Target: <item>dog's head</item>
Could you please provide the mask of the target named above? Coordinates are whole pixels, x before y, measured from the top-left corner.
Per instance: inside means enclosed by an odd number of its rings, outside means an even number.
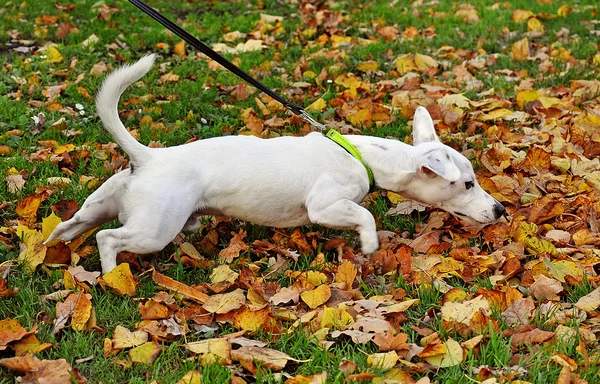
[[[459,216],[473,219],[481,223],[487,223],[495,221],[503,215],[505,211],[504,206],[482,189],[478,183],[471,164],[469,160],[457,151],[441,143],[435,131],[433,122],[427,110],[422,107],[418,107],[415,113],[413,125],[413,141],[416,156],[411,160],[418,176],[412,178],[410,187],[403,190],[402,194],[413,199],[444,210]]]

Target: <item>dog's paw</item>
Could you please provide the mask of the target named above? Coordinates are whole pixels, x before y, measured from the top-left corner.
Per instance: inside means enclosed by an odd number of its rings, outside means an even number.
[[[379,243],[377,239],[373,240],[367,241],[363,241],[361,245],[362,245],[361,249],[362,253],[366,255],[371,254],[378,250],[379,246]]]

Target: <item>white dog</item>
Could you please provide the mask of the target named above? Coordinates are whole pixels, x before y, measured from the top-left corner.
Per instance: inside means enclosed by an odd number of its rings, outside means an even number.
[[[122,224],[121,228],[100,230],[96,237],[104,274],[116,267],[116,255],[123,250],[143,254],[160,251],[183,229],[198,228],[198,215],[224,215],[263,225],[278,227],[294,227],[313,223],[333,228],[359,231],[363,254],[370,254],[378,249],[375,221],[370,212],[359,204],[369,191],[369,182],[365,166],[342,147],[320,133],[312,133],[303,137],[286,137],[263,139],[250,136],[231,136],[207,139],[169,148],[149,148],[136,141],[128,132],[119,118],[118,101],[124,90],[148,72],[155,58],[150,54],[131,66],[125,66],[108,75],[97,97],[97,109],[104,126],[130,158],[130,167],[111,177],[85,201],[82,208],[69,220],[58,225],[47,241],[58,239],[70,241],[80,234],[117,217]],[[481,188],[477,182],[470,162],[458,152],[440,142],[435,132],[432,120],[426,109],[420,106],[415,113],[413,132],[414,147],[395,140],[355,135],[344,136],[361,152],[364,161],[372,170],[376,187],[396,192],[410,198],[483,223],[492,222],[504,214],[504,207]]]

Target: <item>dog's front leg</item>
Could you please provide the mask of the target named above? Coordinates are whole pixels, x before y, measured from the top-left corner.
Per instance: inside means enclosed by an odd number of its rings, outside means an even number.
[[[307,208],[309,217],[312,223],[319,224],[328,227],[339,229],[352,229],[358,231],[360,236],[362,253],[369,254],[375,252],[379,246],[375,221],[371,213],[366,209],[353,201],[346,199],[341,199],[329,205],[324,206],[320,203],[309,204]]]

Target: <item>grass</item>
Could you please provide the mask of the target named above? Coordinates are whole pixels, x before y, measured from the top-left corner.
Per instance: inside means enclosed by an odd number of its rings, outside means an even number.
[[[81,175],[106,180],[114,171],[105,168],[105,159],[111,153],[99,145],[113,142],[96,116],[94,103],[82,89],[93,96],[104,76],[91,74],[89,69],[102,60],[111,69],[152,52],[158,53],[160,65],[180,76],[180,82],[159,84],[161,73],[156,68],[143,78],[143,83],[128,90],[123,101],[150,95],[163,102],[142,101],[119,107],[127,127],[138,129],[141,142],[158,141],[170,147],[191,140],[238,133],[246,126],[239,111],[249,107],[259,112],[252,92],[247,100],[234,100],[227,88],[241,81],[227,71],[213,71],[190,51],[185,59],[155,45],[159,43],[176,44],[179,40],[122,0],[109,2],[85,0],[76,3],[74,10],[64,11],[50,2],[6,2],[0,6],[0,62],[4,63],[0,72],[0,145],[7,145],[13,153],[0,159],[0,174],[3,178],[10,172],[21,172],[28,180],[20,192],[10,193],[6,182],[0,182],[0,195],[7,206],[0,210],[0,225],[13,225],[17,202],[48,184],[48,177],[70,177],[72,184],[56,189],[40,208],[38,217],[49,216],[52,204],[62,200],[74,200],[79,204],[96,188],[78,184]],[[567,17],[543,19],[547,33],[530,37],[532,44],[568,49],[575,60],[574,64],[554,58],[555,73],[542,72],[537,62],[511,60],[509,47],[527,33],[527,23],[514,23],[511,12],[526,5],[514,0],[499,3],[491,0],[475,2],[482,22],[468,25],[454,15],[459,4],[449,1],[432,2],[416,9],[404,2],[346,0],[327,3],[331,9],[345,15],[338,28],[354,39],[373,39],[373,43],[342,49],[342,59],[310,55],[335,50],[331,43],[311,44],[320,35],[328,32],[318,25],[313,37],[307,37],[300,9],[295,3],[271,0],[196,2],[171,2],[159,0],[149,2],[210,46],[223,41],[222,34],[233,31],[252,34],[263,13],[284,16],[283,29],[265,51],[227,55],[247,71],[259,73],[261,81],[300,104],[309,105],[318,95],[290,93],[296,68],[305,60],[305,69],[318,73],[326,67],[335,75],[352,72],[371,83],[395,78],[395,58],[405,53],[421,53],[433,56],[449,68],[473,57],[478,46],[496,59],[473,76],[482,82],[482,90],[493,88],[498,96],[514,97],[518,83],[501,74],[501,70],[526,71],[539,87],[567,85],[571,79],[596,79],[599,71],[590,64],[600,42],[590,31],[596,0],[580,0]],[[146,383],[153,379],[173,384],[191,369],[201,370],[205,383],[228,383],[233,371],[216,363],[203,366],[175,343],[165,343],[163,352],[151,366],[120,367],[119,360],[127,359],[127,353],[103,357],[103,342],[119,324],[132,329],[141,318],[136,300],[97,288],[91,291],[98,324],[106,334],[78,332],[68,328],[55,335],[52,325],[38,320],[55,314],[55,303],[39,299],[61,287],[62,271],[44,267],[30,275],[17,266],[8,277],[9,286],[21,289],[12,299],[0,299],[0,319],[16,318],[28,329],[39,326],[38,338],[55,346],[39,354],[40,359],[66,359],[93,383]],[[329,383],[345,383],[339,364],[344,360],[353,360],[358,366],[357,372],[385,373],[367,366],[367,354],[378,352],[375,344],[358,345],[341,337],[329,350],[319,346],[306,328],[276,337],[265,333],[253,336],[299,360],[285,369],[292,375],[311,375],[327,370]],[[376,276],[371,280],[361,280],[360,291],[365,297],[390,294],[390,287],[400,287],[420,302],[406,313],[407,319],[402,328],[416,344],[422,336],[410,326],[422,327],[425,316],[431,321],[426,327],[463,342],[467,339],[444,328],[438,311],[443,294],[431,284],[415,285],[402,281],[402,277]],[[427,376],[439,383],[470,383],[478,378],[473,369],[486,365],[497,368],[507,367],[513,356],[509,338],[490,329],[477,353],[469,353],[460,365],[435,371],[422,371],[413,377]],[[527,356],[517,364],[525,370],[521,379],[537,384],[555,381],[561,369],[546,362],[558,351],[576,357],[574,340],[533,351],[520,351]],[[408,216],[385,216],[392,203],[380,195],[367,204],[377,220],[379,230],[414,233],[427,219],[427,214]],[[67,164],[51,160],[31,161],[28,155],[40,149],[43,140],[55,140],[60,145],[71,144],[91,151],[91,155]],[[211,269],[190,269],[168,258],[176,249],[171,246],[157,256],[164,274],[189,285],[208,281]],[[364,134],[405,139],[411,131],[408,121],[396,112],[393,123],[360,127]],[[376,34],[374,25],[396,25],[401,33],[410,26],[420,31],[434,27],[435,36],[384,41]],[[65,109],[83,105],[84,116],[47,108],[44,88],[66,82],[70,83],[57,100]],[[48,63],[41,54],[18,54],[13,48],[20,46],[42,47],[47,42],[55,42],[64,59],[61,63]],[[274,230],[234,221],[226,230],[246,229],[249,242],[274,238]],[[45,25],[35,18],[50,14],[77,27],[79,31],[60,38],[56,25]],[[350,245],[357,242],[355,233],[312,227],[304,231],[321,230],[320,248],[328,238],[343,237]],[[13,237],[8,243],[0,242],[0,263],[18,258],[20,241]],[[587,280],[568,289],[566,301],[572,303],[595,289],[591,282]],[[147,275],[139,276],[138,297],[152,297],[159,289]],[[533,2],[526,7],[534,13],[556,14],[561,2]],[[493,289],[490,280],[480,275],[472,285],[449,279],[451,285],[473,292],[478,287]],[[94,247],[91,256],[81,261],[86,270],[99,270],[99,259],[93,238],[85,243]],[[323,83],[319,96],[330,102],[342,89],[333,83]],[[256,382],[279,383],[284,379],[266,368],[255,377]],[[290,270],[307,271],[317,252],[291,263]],[[367,60],[376,60],[382,73],[360,73],[358,65]],[[579,368],[580,376],[592,383],[599,361]],[[32,133],[33,117],[43,112],[48,122],[39,134]],[[64,117],[69,130],[83,133],[71,137],[49,125]],[[546,330],[555,330],[555,325],[539,312],[534,322]],[[15,372],[0,367],[0,383],[15,382]],[[97,17],[105,3],[118,7],[108,20]],[[440,84],[450,79],[441,71],[433,77],[420,79],[425,83]],[[139,126],[139,120],[147,115],[166,129],[153,129],[152,125]],[[84,49],[80,44],[94,33],[100,41]],[[330,108],[317,117],[339,119],[336,109]],[[441,48],[449,46],[462,55],[443,57]],[[282,275],[271,278],[284,287],[294,281]],[[556,36],[564,26],[570,29],[569,39]],[[476,91],[458,90],[473,99],[482,98]],[[298,132],[299,126],[288,126],[278,133]],[[202,333],[188,335],[188,341],[203,339]],[[325,253],[329,261],[338,257],[333,251]],[[388,102],[392,99],[388,89],[382,97]],[[219,335],[234,330],[221,328]],[[80,363],[75,361],[91,356],[90,360]],[[476,237],[471,245],[481,245]]]

